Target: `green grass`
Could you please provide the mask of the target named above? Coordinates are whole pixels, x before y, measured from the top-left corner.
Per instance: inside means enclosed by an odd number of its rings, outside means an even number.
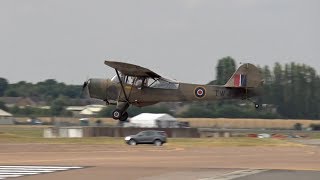
[[[185,138],[179,139],[181,138],[176,138],[170,139],[170,143],[171,143],[178,146],[184,146],[188,147],[197,146],[206,147],[227,146],[300,146],[300,144],[289,142],[285,140],[275,139],[262,139],[243,137],[233,137],[231,138]]]
[[[0,137],[4,134],[10,134],[19,137],[38,137],[38,138],[43,136],[43,129],[47,127],[45,126],[0,126]]]
[[[100,144],[119,145],[125,144],[124,143],[123,138],[112,138],[108,137],[82,138],[41,138],[25,137],[15,136],[11,134],[2,134],[4,135],[0,135],[0,143],[36,143],[55,144],[85,144],[89,145]]]
[[[100,137],[80,138],[43,138],[43,129],[47,127],[45,126],[0,126],[0,143],[49,143],[70,144],[123,144],[123,138]]]
[[[320,139],[320,131],[319,133],[317,132],[318,133],[313,133],[311,136],[311,138],[316,139]]]
[[[120,145],[124,145],[124,141],[123,138],[103,137],[76,138],[44,138],[42,137],[44,126],[0,126],[0,143],[36,143],[59,144],[97,144]],[[229,146],[301,146],[295,143],[289,142],[285,140],[273,139],[262,139],[242,137],[238,137],[234,138],[169,138],[167,146],[182,147],[206,147]]]

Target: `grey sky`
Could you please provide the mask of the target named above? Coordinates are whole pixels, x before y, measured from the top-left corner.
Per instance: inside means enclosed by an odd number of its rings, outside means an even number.
[[[23,81],[36,82],[51,78],[68,83],[80,84],[88,77],[111,77],[115,72],[103,64],[105,59],[119,60],[144,66],[161,74],[185,82],[206,83],[214,78],[214,70],[217,60],[222,57],[233,56],[238,62],[250,62],[261,65],[272,65],[277,61],[283,63],[293,61],[310,65],[320,71],[320,0],[222,0],[218,1],[184,0],[134,1],[80,0],[19,0],[0,0],[0,77],[5,77],[11,82]]]

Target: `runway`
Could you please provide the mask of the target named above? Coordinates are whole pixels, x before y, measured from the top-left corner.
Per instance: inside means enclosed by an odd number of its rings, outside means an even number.
[[[300,179],[311,180],[320,178],[320,146],[282,147],[174,147],[170,146],[158,147],[144,145],[140,145],[135,147],[124,145],[77,145],[55,144],[0,144],[0,174],[5,172],[1,170],[1,166],[43,166],[44,168],[49,166],[70,167],[67,170],[36,174],[32,174],[20,177],[6,179],[18,179],[35,180],[46,179],[51,180],[60,179],[78,179],[128,179],[151,180],[169,179],[198,180],[224,180],[235,179],[240,180],[263,179],[286,179],[291,180]]]
[[[55,172],[71,170],[76,169],[80,169],[84,167],[76,167],[72,166],[68,167],[62,166],[0,166],[0,180],[9,178],[13,178],[26,176],[31,175],[36,175]]]

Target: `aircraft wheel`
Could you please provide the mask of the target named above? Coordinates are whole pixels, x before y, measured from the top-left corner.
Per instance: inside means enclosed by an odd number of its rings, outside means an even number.
[[[117,109],[113,111],[112,114],[113,119],[117,120],[118,119],[121,117],[121,112]]]
[[[128,113],[126,112],[124,112],[119,119],[121,121],[126,121],[128,118]]]

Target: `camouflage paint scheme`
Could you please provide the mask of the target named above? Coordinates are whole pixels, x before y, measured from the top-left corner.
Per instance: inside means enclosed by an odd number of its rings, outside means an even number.
[[[121,116],[131,104],[137,106],[141,107],[158,103],[159,102],[171,102],[194,101],[211,101],[225,99],[247,99],[254,96],[258,96],[260,93],[259,87],[262,83],[262,76],[257,67],[249,63],[241,65],[225,85],[206,85],[182,83],[168,80],[153,72],[148,69],[135,65],[126,63],[111,61],[105,61],[105,64],[115,69],[117,73],[122,73],[115,79],[117,80],[105,79],[90,79],[84,86],[88,87],[89,94],[91,98],[95,98],[103,100],[108,104],[113,104],[117,105],[117,110],[119,110]],[[164,80],[164,84],[175,88],[159,88],[146,85],[134,85],[138,78],[144,81],[151,80],[151,81]],[[126,83],[125,79],[127,76],[133,79],[133,83]],[[119,76],[122,80],[122,84],[119,80]]]

